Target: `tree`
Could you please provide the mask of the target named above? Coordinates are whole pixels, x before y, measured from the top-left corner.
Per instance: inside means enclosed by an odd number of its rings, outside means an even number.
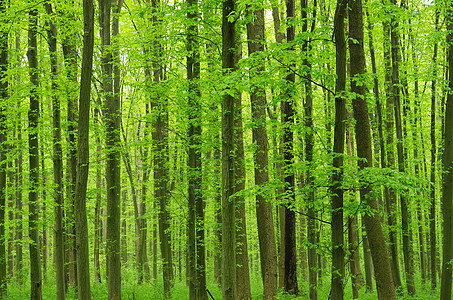
[[[103,76],[102,84],[105,100],[105,112],[104,123],[106,127],[106,178],[107,200],[107,238],[106,243],[108,279],[108,284],[109,288],[108,295],[108,299],[116,299],[121,298],[121,272],[120,245],[121,235],[120,231],[121,213],[120,144],[121,115],[120,106],[120,87],[119,54],[117,37],[119,33],[119,21],[118,14],[120,13],[123,1],[115,1],[114,6],[114,11],[113,22],[111,22],[112,0],[99,0],[102,15],[101,19],[102,60]],[[113,62],[115,62],[115,74],[113,74]]]
[[[234,149],[235,99],[234,92],[226,90],[224,92],[222,104],[222,269],[222,295],[223,299],[236,299],[236,240],[235,203],[233,195],[235,190],[234,163]],[[234,12],[236,8],[236,2],[233,0],[225,0],[222,5],[222,66],[225,77],[231,74],[236,68],[234,56],[237,50],[236,39],[236,29]]]
[[[394,101],[395,125],[397,140],[398,169],[401,174],[405,172],[406,165],[403,146],[403,138],[401,114],[400,88],[399,71],[399,66],[401,62],[399,37],[398,28],[398,22],[392,13],[391,26],[391,45],[392,67],[392,94]],[[403,241],[403,248],[404,262],[406,277],[407,293],[412,296],[416,293],[415,289],[413,269],[412,251],[411,239],[409,231],[410,214],[408,208],[407,200],[405,194],[399,195],[400,200]],[[391,3],[396,6],[396,0],[392,0]]]
[[[38,49],[37,38],[38,8],[30,9],[29,16],[29,30],[28,49],[27,53],[29,64],[29,71],[31,86],[30,95],[29,124],[29,156],[30,178],[29,203],[29,236],[30,240],[29,249],[30,253],[31,291],[31,300],[42,300],[42,280],[39,241],[39,236],[38,221],[39,217],[38,200],[39,174],[39,157],[38,136],[39,108],[39,92],[38,94],[39,79],[37,53]]]
[[[284,174],[285,192],[285,226],[284,241],[285,247],[284,274],[284,287],[286,291],[297,296],[299,292],[297,280],[297,263],[296,246],[295,217],[294,207],[295,197],[295,191],[294,172],[290,169],[294,162],[293,151],[293,127],[295,114],[294,107],[295,104],[293,91],[295,80],[295,72],[292,70],[295,66],[292,62],[288,67],[283,97],[281,104],[281,122],[283,126],[283,155],[285,175]],[[289,44],[288,51],[291,53],[294,49],[293,43],[295,36],[295,27],[293,22],[295,15],[295,5],[293,0],[287,0],[286,4],[287,20],[288,24],[287,31],[287,43]]]
[[[55,245],[55,260],[56,270],[57,298],[58,300],[65,299],[64,263],[64,251],[63,228],[63,184],[62,180],[63,176],[63,164],[62,157],[60,103],[59,97],[57,95],[58,84],[57,83],[58,70],[57,55],[57,27],[52,19],[48,24],[47,36],[48,36],[49,49],[51,64],[51,80],[52,98],[53,120],[53,157],[54,181],[56,185],[55,192]],[[45,4],[46,11],[50,18],[54,17],[52,6],[49,2]]]
[[[344,21],[346,9],[344,2],[340,0],[337,2],[336,17],[336,23],[334,31],[335,36],[336,60],[336,72],[337,76],[335,90],[335,119],[333,159],[332,189],[332,219],[331,223],[332,245],[332,269],[331,294],[333,299],[343,299],[343,282],[345,274],[344,261],[343,215],[343,189],[342,185],[343,177],[343,160],[345,137],[346,103],[344,96],[346,85],[346,42],[344,32]]]
[[[6,255],[5,218],[5,198],[6,176],[6,121],[6,111],[8,95],[8,81],[6,80],[8,67],[8,32],[2,28],[0,36],[0,168],[0,245],[0,299],[3,299],[7,292]],[[7,7],[7,1],[2,0],[0,3],[0,14],[2,15],[6,13]]]
[[[250,86],[250,100],[252,115],[256,123],[252,128],[252,138],[257,147],[254,153],[254,165],[255,185],[263,189],[256,194],[256,213],[260,251],[261,273],[264,288],[263,295],[263,299],[272,299],[276,296],[278,291],[277,276],[277,263],[275,259],[277,257],[274,228],[271,203],[265,190],[266,186],[269,182],[268,165],[268,137],[266,127],[266,110],[265,112],[266,98],[265,89],[258,84]],[[248,6],[247,11],[248,15],[253,17],[252,21],[247,24],[248,51],[254,67],[251,72],[251,78],[258,78],[264,75],[265,68],[264,64],[259,57],[264,50],[265,42],[265,30],[264,9],[261,7]]]
[[[198,0],[188,0],[188,7],[187,18],[189,23],[187,27],[187,49],[188,53],[186,61],[186,65],[188,85],[188,114],[189,124],[188,135],[189,145],[188,170],[189,184],[188,197],[189,211],[188,228],[189,246],[188,261],[190,275],[189,276],[189,291],[190,299],[208,299],[206,288],[205,249],[204,207],[202,191],[202,171],[201,148],[201,136],[202,132],[201,123],[201,97],[199,85],[200,69],[200,61],[199,44],[197,40],[198,32],[198,21],[199,17],[198,6]]]
[[[364,85],[360,83],[361,77],[365,72],[365,58],[363,46],[363,30],[362,7],[361,0],[356,0],[349,3],[350,10],[349,15],[350,26],[349,27],[350,32],[349,36],[351,91],[354,93],[353,104],[354,117],[356,121],[356,128],[357,154],[360,159],[358,163],[360,171],[372,166],[371,132],[367,104],[365,99],[366,93]],[[367,204],[369,208],[363,216],[374,264],[378,297],[382,299],[396,299],[392,277],[388,276],[391,272],[390,262],[388,258],[388,252],[379,217],[377,199],[371,195],[371,186],[362,180],[362,184],[360,190],[360,196],[363,202]]]
[[[94,9],[93,0],[83,0],[83,7],[84,27],[83,44],[82,65],[80,86],[78,136],[77,145],[77,174],[75,192],[75,203],[74,207],[75,211],[77,255],[77,269],[78,299],[91,300],[88,244],[88,235],[86,205],[86,195],[89,165],[89,123],[90,109],[91,81],[93,58],[94,34]]]
[[[173,284],[173,269],[172,264],[171,235],[169,230],[169,215],[167,205],[169,196],[168,185],[169,178],[167,162],[168,160],[168,116],[167,99],[157,92],[151,104],[151,109],[156,115],[154,122],[154,129],[152,133],[152,139],[155,146],[154,161],[154,195],[159,204],[159,216],[158,214],[159,224],[160,248],[163,261],[163,271],[164,293],[166,297],[170,297],[170,291]],[[162,47],[160,40],[161,36],[156,36],[153,42],[153,55],[154,57],[152,69],[153,69],[154,85],[158,86],[163,78],[162,69],[163,58]],[[153,25],[157,30],[161,21],[158,17],[161,3],[157,0],[152,0],[153,20]]]
[[[452,267],[451,262],[453,258],[452,241],[453,193],[453,154],[453,94],[448,93],[447,98],[445,114],[445,123],[443,135],[444,149],[442,159],[443,168],[442,185],[442,194],[443,236],[443,249],[441,289],[440,299],[451,299],[452,279]],[[453,11],[450,5],[448,6],[446,18],[446,27],[448,31],[446,42],[448,46],[447,60],[448,74],[448,87],[453,89],[453,47],[452,43],[453,17]],[[434,274],[436,270],[431,270]]]

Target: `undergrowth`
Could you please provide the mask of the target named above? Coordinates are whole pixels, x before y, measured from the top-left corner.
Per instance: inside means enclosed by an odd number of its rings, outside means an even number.
[[[122,271],[122,299],[127,300],[155,300],[164,299],[162,287],[162,279],[155,280],[139,285],[137,283],[137,274],[133,268],[124,268]],[[8,296],[4,299],[13,300],[22,300],[30,298],[30,285],[28,277],[22,284],[15,279],[8,283]],[[401,296],[397,298],[402,300],[421,299],[419,300],[439,299],[439,292],[431,293],[429,286],[422,287],[420,278],[418,278],[416,287],[417,293],[416,297]],[[177,277],[172,293],[172,299],[183,300],[188,299],[188,287],[186,286],[185,279],[180,280]],[[102,283],[91,283],[92,300],[107,300],[107,284],[104,277]],[[56,299],[56,287],[55,278],[49,275],[43,285],[43,300],[51,300]],[[259,274],[251,274],[251,280],[252,300],[262,299],[262,292],[263,288],[261,278]],[[308,292],[308,283],[299,280],[299,288],[301,292],[299,296],[289,295],[283,292],[279,293],[278,299],[284,300],[297,299],[309,299]],[[326,275],[323,279],[318,290],[318,299],[329,299],[330,287],[330,277]],[[220,287],[211,280],[213,278],[208,278],[208,283],[207,288],[215,300],[222,300],[222,295]],[[360,289],[360,299],[367,300],[374,300],[378,298],[375,290],[371,293],[365,293],[365,288]],[[347,282],[345,288],[345,294],[344,299],[352,299],[351,282]],[[74,288],[70,288],[66,295],[66,299],[76,299]],[[48,274],[54,274],[53,270],[49,270]]]

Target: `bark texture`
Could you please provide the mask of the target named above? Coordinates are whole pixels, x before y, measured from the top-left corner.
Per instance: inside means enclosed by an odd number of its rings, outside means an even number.
[[[6,74],[8,67],[8,33],[6,30],[2,29],[0,33],[0,299],[2,299],[6,296],[7,288],[6,246],[5,225],[5,203],[6,197],[5,193],[6,183],[6,150],[5,146],[6,142],[6,113],[8,94],[8,81],[6,80],[7,74]],[[0,3],[0,15],[6,14],[7,6],[7,0],[2,0]]]
[[[343,299],[344,295],[343,281],[345,275],[344,252],[343,215],[343,189],[342,185],[343,177],[343,160],[345,137],[346,103],[344,96],[346,85],[346,43],[344,31],[345,29],[344,23],[346,8],[344,1],[337,1],[335,30],[336,64],[336,72],[337,76],[335,90],[335,115],[334,142],[333,153],[334,151],[333,164],[332,185],[331,189],[332,195],[332,218],[331,222],[332,256],[332,267],[331,290],[332,299]]]
[[[360,83],[360,78],[365,72],[365,58],[363,44],[363,30],[362,7],[361,0],[356,0],[349,3],[350,38],[349,43],[351,67],[350,71],[351,79],[351,90],[354,94],[353,105],[354,117],[356,121],[356,129],[357,153],[358,157],[363,159],[358,162],[360,171],[372,166],[371,130],[368,113],[368,109],[365,97],[366,95],[365,86]],[[368,182],[363,182],[360,191],[361,200],[368,205],[369,211],[363,217],[373,259],[376,279],[377,292],[380,299],[396,299],[393,281],[391,275],[391,267],[388,255],[388,249],[381,226],[378,209],[378,204],[376,198],[371,195],[371,187]]]
[[[261,272],[263,283],[263,299],[272,299],[277,296],[278,291],[277,276],[277,257],[275,236],[272,212],[272,207],[269,197],[264,191],[269,181],[268,166],[268,137],[266,127],[266,98],[265,89],[259,85],[252,85],[250,93],[251,110],[253,119],[256,123],[252,129],[252,138],[257,147],[254,154],[254,165],[255,185],[263,188],[263,191],[258,192],[256,196],[256,212],[260,253],[261,268]],[[253,16],[254,21],[247,24],[248,51],[250,58],[264,50],[265,39],[264,9],[260,8],[248,7],[248,14]],[[265,70],[264,64],[261,60],[256,60],[251,76],[262,77]]]
[[[237,300],[236,281],[236,244],[235,203],[233,195],[235,190],[234,165],[234,139],[235,105],[235,97],[225,91],[222,103],[222,297],[226,300]],[[230,14],[235,13],[236,3],[234,0],[225,0],[222,5],[222,67],[226,77],[235,69],[236,37],[236,26],[235,21],[230,20]]]
[[[443,226],[443,249],[441,289],[440,299],[451,299],[452,295],[452,266],[451,262],[453,258],[452,238],[453,198],[453,94],[448,93],[447,98],[445,114],[445,124],[443,136],[444,148],[442,159],[443,166],[442,187],[442,204]],[[448,75],[449,80],[448,83],[450,89],[453,88],[453,47],[452,43],[453,17],[453,11],[450,5],[447,11],[446,27],[449,32],[446,40],[448,47],[447,59]],[[430,270],[435,274],[435,269]]]
[[[83,6],[84,28],[83,44],[82,65],[80,86],[79,107],[78,137],[77,146],[77,172],[76,179],[74,208],[75,212],[76,236],[77,262],[77,273],[78,295],[78,300],[87,300],[91,299],[90,284],[89,260],[88,237],[88,231],[86,209],[86,195],[89,166],[89,125],[90,109],[91,81],[93,57],[94,35],[94,9],[93,0],[83,0]]]
[[[61,139],[61,124],[60,101],[57,95],[58,86],[57,81],[58,72],[57,65],[57,26],[51,21],[48,25],[47,33],[51,67],[51,80],[52,98],[53,120],[53,160],[55,191],[55,201],[54,216],[55,220],[54,233],[55,249],[54,255],[56,273],[57,297],[58,300],[65,299],[64,261],[63,219],[63,167]],[[54,14],[50,3],[45,4],[47,14],[52,18]]]
[[[30,173],[29,177],[30,182],[29,197],[29,236],[30,240],[29,249],[30,254],[31,290],[31,300],[42,300],[42,280],[38,221],[39,217],[38,197],[39,177],[39,158],[38,135],[39,109],[39,95],[38,93],[39,79],[37,53],[37,40],[38,8],[30,9],[29,16],[28,43],[28,49],[27,53],[29,64],[29,71],[31,86],[30,94],[29,125],[29,163]],[[2,172],[1,176],[6,176],[6,172]],[[6,182],[6,178],[2,178],[0,181]]]
[[[297,278],[297,264],[296,241],[296,234],[295,229],[296,221],[294,208],[295,198],[295,180],[294,173],[291,169],[294,162],[293,151],[293,145],[294,139],[293,135],[295,113],[294,104],[294,92],[295,74],[293,69],[295,66],[292,62],[288,68],[284,90],[282,95],[281,110],[281,121],[283,128],[283,155],[285,175],[284,176],[285,189],[284,193],[286,199],[284,200],[285,206],[284,213],[285,217],[284,234],[284,249],[285,253],[284,260],[284,289],[291,294],[298,295],[299,292]],[[287,30],[287,40],[289,53],[293,53],[295,47],[291,44],[295,39],[295,27],[292,21],[295,16],[295,5],[294,0],[286,0],[286,5],[287,19],[289,23]]]

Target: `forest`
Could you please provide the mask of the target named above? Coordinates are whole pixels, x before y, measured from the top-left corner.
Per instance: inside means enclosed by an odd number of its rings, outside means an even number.
[[[446,299],[452,299],[453,216],[453,2],[446,0],[81,0],[0,0],[0,299],[211,299]]]

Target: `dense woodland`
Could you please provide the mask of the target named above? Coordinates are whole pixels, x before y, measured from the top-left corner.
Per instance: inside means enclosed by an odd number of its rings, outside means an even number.
[[[453,2],[440,0],[284,0],[171,0],[52,0],[32,1],[0,0],[0,299],[275,299],[353,299],[394,299],[412,296],[417,299],[452,299],[453,213]]]

